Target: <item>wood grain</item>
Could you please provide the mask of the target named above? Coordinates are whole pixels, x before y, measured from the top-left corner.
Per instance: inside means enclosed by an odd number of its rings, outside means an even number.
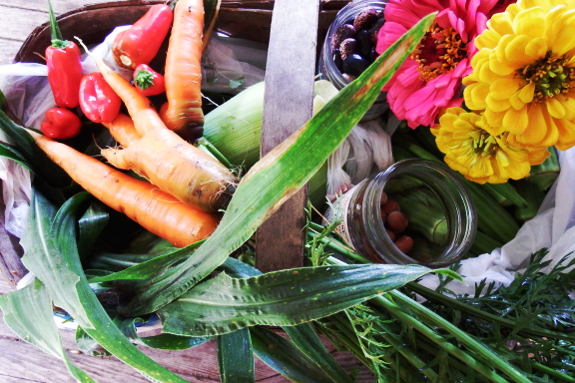
[[[272,21],[265,81],[265,93],[261,145],[260,152],[262,156],[266,154],[299,128],[312,117],[313,88],[317,48],[317,32],[319,8],[319,0],[309,0],[305,2],[298,0],[276,0]],[[289,200],[258,229],[256,237],[256,267],[264,272],[303,266],[304,236],[305,214],[304,210],[307,202],[307,188],[304,188]]]

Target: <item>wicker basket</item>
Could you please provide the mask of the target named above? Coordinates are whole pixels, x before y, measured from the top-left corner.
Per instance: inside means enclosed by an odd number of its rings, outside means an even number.
[[[133,23],[141,17],[151,5],[165,2],[159,1],[127,0],[86,6],[64,14],[58,17],[59,26],[65,35],[72,35],[80,37],[86,44],[97,44],[118,25],[124,25]],[[216,24],[215,30],[236,37],[265,43],[269,40],[273,6],[273,0],[223,0]],[[4,227],[4,203],[0,199],[0,259],[0,269],[2,276],[14,285],[26,274],[26,270],[20,260],[22,250],[17,239],[7,232]],[[34,30],[25,41],[15,58],[14,62],[33,62],[44,63],[43,58],[37,53],[42,53],[50,43],[50,35],[49,24],[45,23]],[[319,18],[318,42],[323,41],[328,28],[338,10],[342,8],[350,0],[322,0]],[[153,64],[160,65],[164,58],[159,55]],[[318,43],[318,53],[322,44]]]

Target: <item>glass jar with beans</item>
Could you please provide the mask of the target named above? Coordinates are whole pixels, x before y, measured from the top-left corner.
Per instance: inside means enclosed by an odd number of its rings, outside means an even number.
[[[477,221],[475,209],[470,193],[457,175],[444,165],[427,160],[417,159],[408,159],[394,164],[371,179],[364,180],[342,196],[337,202],[342,214],[342,221],[338,230],[345,240],[360,254],[376,262],[398,264],[419,264],[434,268],[447,266],[455,262],[465,255],[472,244],[476,233]]]
[[[372,0],[356,0],[343,7],[328,30],[324,44],[320,55],[319,66],[320,77],[329,80],[340,90],[361,74],[377,57],[375,50],[376,36],[384,21],[383,14],[386,2],[382,0],[378,1]],[[374,103],[363,119],[364,121],[376,118],[388,109],[384,92],[382,93]]]

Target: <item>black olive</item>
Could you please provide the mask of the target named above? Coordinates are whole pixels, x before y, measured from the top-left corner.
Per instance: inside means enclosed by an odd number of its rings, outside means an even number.
[[[370,52],[373,46],[371,39],[371,33],[367,30],[364,29],[359,31],[356,35],[357,47],[357,53],[361,54],[365,58],[370,58]]]
[[[364,71],[369,67],[370,63],[368,60],[364,59],[361,55],[357,54],[352,54],[343,61],[342,68],[342,72],[354,77],[358,77]]]

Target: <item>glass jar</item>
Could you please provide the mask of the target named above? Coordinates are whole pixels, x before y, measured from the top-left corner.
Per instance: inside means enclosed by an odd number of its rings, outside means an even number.
[[[473,242],[477,227],[476,213],[472,197],[458,175],[446,166],[432,161],[420,159],[407,159],[394,164],[371,179],[364,180],[339,199],[337,205],[341,208],[342,222],[338,230],[349,244],[360,254],[376,262],[395,264],[419,264],[434,268],[447,266],[457,261],[467,253]],[[396,241],[401,235],[409,236],[413,241],[413,246],[408,255],[401,250],[392,238],[395,234],[389,231],[389,215],[384,212],[383,204],[386,200],[397,202],[401,212],[408,222],[404,232],[397,234]]]
[[[340,69],[334,60],[334,47],[332,47],[335,34],[342,25],[352,23],[356,16],[363,10],[369,8],[375,9],[379,12],[383,12],[385,8],[386,0],[357,0],[349,3],[339,11],[329,28],[320,54],[318,69],[320,79],[330,80],[339,91],[351,81],[343,75]],[[386,101],[386,93],[382,92],[361,120],[366,121],[374,119],[378,117],[388,110],[388,105]],[[339,54],[335,51],[335,55]]]

